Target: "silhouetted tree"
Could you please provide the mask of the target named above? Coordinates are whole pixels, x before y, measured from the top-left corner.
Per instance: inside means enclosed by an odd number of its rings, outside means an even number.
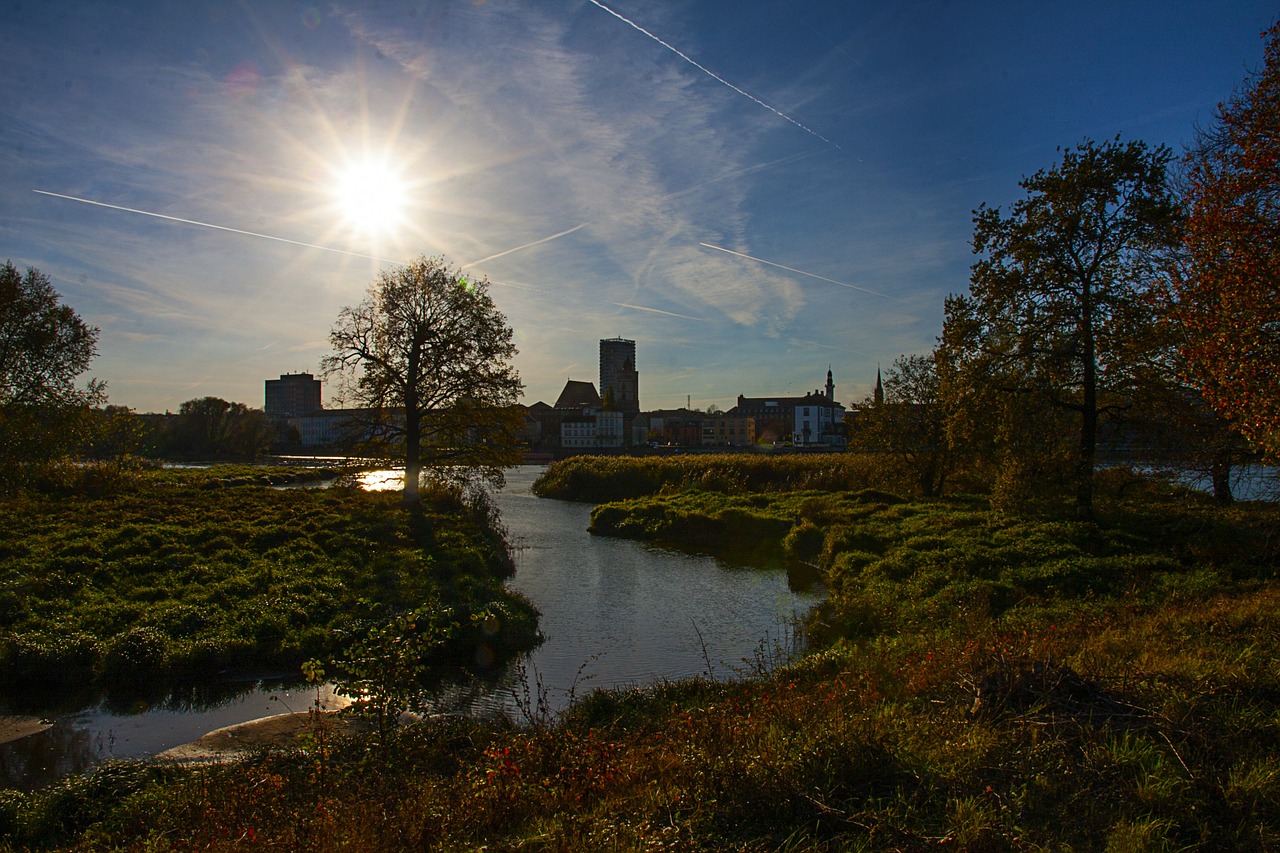
[[[252,459],[267,449],[275,434],[269,420],[263,411],[251,408],[244,404],[210,396],[186,401],[180,407],[178,415],[173,424],[168,448],[169,452],[193,458],[229,458]]]
[[[909,471],[922,495],[932,497],[941,494],[952,471],[954,456],[947,433],[947,411],[942,400],[935,353],[898,356],[883,382],[883,399],[878,401],[874,394],[868,395],[853,422],[850,438],[850,448],[890,453]]]
[[[99,330],[85,323],[70,306],[65,305],[45,274],[31,267],[22,275],[10,260],[0,267],[0,465],[12,477],[18,470],[59,456],[78,445],[84,411],[105,399],[105,383],[93,379],[85,387],[76,387],[76,379],[87,370],[96,353]]]
[[[334,353],[323,360],[324,374],[339,377],[342,396],[370,413],[364,424],[366,437],[380,437],[383,450],[403,456],[405,467],[404,503],[417,505],[422,469],[447,479],[478,477],[501,484],[504,468],[519,461],[519,441],[523,418],[516,404],[523,385],[511,361],[516,353],[511,328],[490,298],[487,279],[470,279],[438,258],[420,258],[401,268],[380,274],[360,304],[342,309],[329,337]]]
[[[1008,215],[984,205],[974,212],[973,250],[982,257],[972,268],[970,295],[948,298],[942,343],[955,386],[982,387],[1030,399],[1072,413],[1077,420],[1077,440],[1072,473],[1078,517],[1090,517],[1100,414],[1127,405],[1132,379],[1125,359],[1117,357],[1121,343],[1151,321],[1152,304],[1145,294],[1156,278],[1155,254],[1175,240],[1176,208],[1167,183],[1168,148],[1116,140],[1100,145],[1088,141],[1064,153],[1060,164],[1019,182],[1028,195],[1013,204]]]
[[[31,267],[23,276],[9,260],[0,269],[0,405],[73,405],[90,404],[99,401],[103,385],[93,382],[83,390],[74,385],[76,378],[87,370],[96,353],[98,329],[83,322],[72,308],[63,304],[46,275]]]

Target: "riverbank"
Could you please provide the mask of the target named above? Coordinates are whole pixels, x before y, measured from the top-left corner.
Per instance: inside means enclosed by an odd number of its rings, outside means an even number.
[[[695,678],[637,689],[588,692],[562,716],[532,715],[530,726],[463,718],[436,719],[319,746],[313,738],[230,765],[187,769],[149,765],[115,768],[0,804],[0,823],[15,841],[55,849],[217,848],[252,842],[302,850],[323,848],[338,836],[349,849],[799,850],[872,849],[1271,849],[1280,844],[1280,749],[1272,724],[1280,715],[1280,650],[1277,511],[1270,503],[1222,509],[1188,492],[1128,482],[1121,495],[1100,490],[1097,523],[1082,524],[1047,515],[994,514],[980,497],[913,502],[870,491],[681,496],[663,510],[669,533],[687,518],[710,541],[716,518],[735,520],[746,510],[778,521],[774,548],[822,568],[832,596],[816,626],[819,645],[798,664],[759,660],[732,683]]]
[[[52,725],[49,721],[36,717],[21,715],[0,715],[0,746],[45,731]]]
[[[0,675],[10,691],[40,691],[48,699],[93,685],[119,696],[151,699],[179,686],[223,682],[238,675],[274,672],[297,673],[306,660],[376,660],[386,626],[403,621],[427,656],[434,660],[472,660],[483,646],[485,660],[502,660],[537,643],[536,616],[529,603],[502,586],[515,567],[490,510],[446,491],[426,495],[419,511],[402,510],[397,495],[348,488],[281,490],[267,485],[286,475],[214,468],[141,472],[129,483],[95,496],[22,494],[0,498]],[[368,682],[377,676],[353,672],[348,676]]]

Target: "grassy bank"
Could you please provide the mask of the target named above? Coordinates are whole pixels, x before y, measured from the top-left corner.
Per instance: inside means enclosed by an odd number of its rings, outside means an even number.
[[[16,848],[154,850],[235,848],[394,850],[1043,850],[1274,849],[1280,845],[1280,637],[1276,507],[1261,504],[1222,509],[1189,495],[1129,483],[1123,497],[1107,495],[1093,524],[994,514],[980,497],[914,502],[873,491],[725,493],[690,492],[597,508],[594,524],[671,544],[694,538],[702,549],[752,537],[763,559],[805,562],[823,574],[831,595],[814,624],[816,647],[797,664],[772,669],[765,658],[733,684],[699,680],[585,696],[559,721],[536,717],[532,726],[447,718],[401,727],[373,738],[337,743],[318,726],[296,749],[225,767],[182,768],[119,764],[35,794],[0,796],[0,835]]]
[[[214,468],[137,474],[131,484],[96,497],[30,494],[0,498],[0,677],[10,687],[68,691],[95,684],[163,690],[170,683],[221,679],[237,672],[297,671],[304,659],[338,659],[371,631],[400,615],[416,612],[415,631],[438,642],[441,655],[467,653],[481,641],[507,648],[528,648],[535,634],[533,609],[501,587],[513,568],[505,545],[486,513],[445,492],[429,497],[420,513],[408,514],[398,507],[399,495],[367,493],[352,489],[278,490],[250,484],[268,473]]]
[[[851,454],[791,454],[737,453],[733,454],[697,454],[639,457],[617,456],[576,456],[553,463],[534,485],[533,492],[541,497],[597,503],[689,490],[711,491],[732,494],[801,490],[843,491],[870,488],[891,489],[902,481],[885,457]]]
[[[114,767],[37,794],[0,799],[0,822],[17,842],[63,849],[236,849],[257,844],[295,849],[408,850],[845,850],[1273,849],[1280,841],[1280,632],[1274,620],[1280,592],[1255,566],[1237,579],[1227,570],[1212,589],[1170,588],[1163,596],[1152,583],[1139,595],[1043,593],[1044,607],[1025,602],[996,617],[954,611],[914,592],[877,631],[867,625],[797,664],[724,685],[698,680],[625,692],[590,694],[557,724],[525,727],[452,719],[402,727],[381,741],[325,742],[322,730],[287,753],[266,754],[234,766],[194,768]],[[894,550],[899,560],[936,561],[938,549],[920,542]]]

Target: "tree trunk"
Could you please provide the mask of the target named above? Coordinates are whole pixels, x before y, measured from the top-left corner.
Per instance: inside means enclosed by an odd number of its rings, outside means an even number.
[[[1083,369],[1081,427],[1078,458],[1075,472],[1076,492],[1075,516],[1079,520],[1092,520],[1093,477],[1095,462],[1098,418],[1097,405],[1097,371],[1093,321],[1092,290],[1087,276],[1082,283],[1080,332],[1083,342],[1082,365]]]
[[[1221,505],[1228,505],[1235,501],[1231,486],[1231,463],[1226,454],[1215,453],[1211,465],[1211,478],[1214,500]]]
[[[405,438],[405,469],[402,502],[405,507],[417,507],[420,502],[421,448],[421,420],[418,403],[418,394],[412,383],[408,383],[404,396]],[[416,370],[416,358],[410,357],[410,370]]]

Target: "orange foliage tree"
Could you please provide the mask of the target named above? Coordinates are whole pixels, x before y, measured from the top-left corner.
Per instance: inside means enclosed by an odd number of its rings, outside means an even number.
[[[1280,282],[1280,26],[1279,22],[1263,35],[1267,40],[1264,69],[1252,75],[1241,90],[1219,108],[1214,126],[1203,132],[1184,160],[1185,262],[1174,276],[1173,288],[1178,316],[1187,333],[1184,349],[1189,379],[1201,388],[1210,404],[1271,460],[1280,458]]]

